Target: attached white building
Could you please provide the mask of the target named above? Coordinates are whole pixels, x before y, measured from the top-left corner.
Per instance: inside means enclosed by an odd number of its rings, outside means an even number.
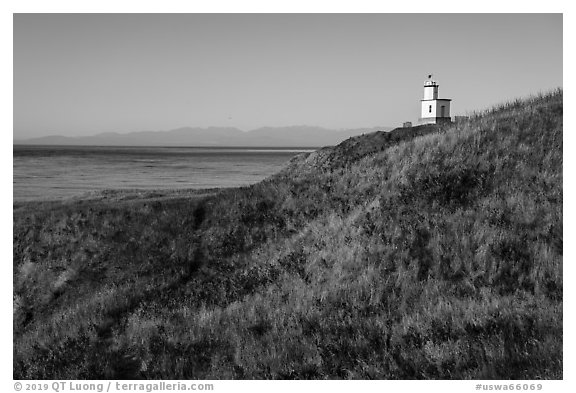
[[[438,88],[439,86],[436,81],[432,80],[430,75],[428,80],[424,84],[424,97],[421,101],[421,115],[419,119],[419,124],[435,124],[443,122],[451,122],[450,111],[450,105],[451,99],[438,99]]]

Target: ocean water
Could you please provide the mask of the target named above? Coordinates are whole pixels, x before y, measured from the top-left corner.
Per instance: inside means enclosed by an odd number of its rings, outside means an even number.
[[[220,187],[236,187],[255,183],[277,172],[295,155],[312,149],[217,148],[175,147],[111,147],[31,146],[15,145],[13,149],[13,191],[14,201],[46,200],[55,200],[84,194],[90,192],[107,189],[198,189]]]

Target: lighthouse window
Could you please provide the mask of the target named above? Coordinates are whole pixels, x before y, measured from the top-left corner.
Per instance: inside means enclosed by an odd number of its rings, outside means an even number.
[[[429,105],[429,113],[433,112],[432,111],[432,105]]]

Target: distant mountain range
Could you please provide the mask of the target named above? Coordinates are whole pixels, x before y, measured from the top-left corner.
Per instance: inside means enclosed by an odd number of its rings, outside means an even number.
[[[245,132],[236,128],[226,127],[217,127],[199,128],[185,127],[167,131],[144,131],[121,134],[117,133],[102,133],[91,136],[70,137],[55,135],[28,139],[14,140],[14,144],[41,145],[87,145],[110,146],[217,146],[274,147],[311,147],[333,145],[337,144],[350,137],[377,131],[390,131],[393,127],[379,127],[337,130],[308,126],[292,126],[288,127],[264,127]]]

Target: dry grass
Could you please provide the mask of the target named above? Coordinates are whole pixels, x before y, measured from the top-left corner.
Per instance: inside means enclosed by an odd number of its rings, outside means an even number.
[[[22,204],[14,211],[14,379],[177,378],[239,378],[522,379],[562,379],[562,90],[508,104],[474,115],[469,121],[443,129],[425,126],[412,135],[368,135],[348,140],[338,147],[294,161],[285,171],[255,186],[212,193],[164,198],[154,195],[135,198],[120,196],[59,204]]]

